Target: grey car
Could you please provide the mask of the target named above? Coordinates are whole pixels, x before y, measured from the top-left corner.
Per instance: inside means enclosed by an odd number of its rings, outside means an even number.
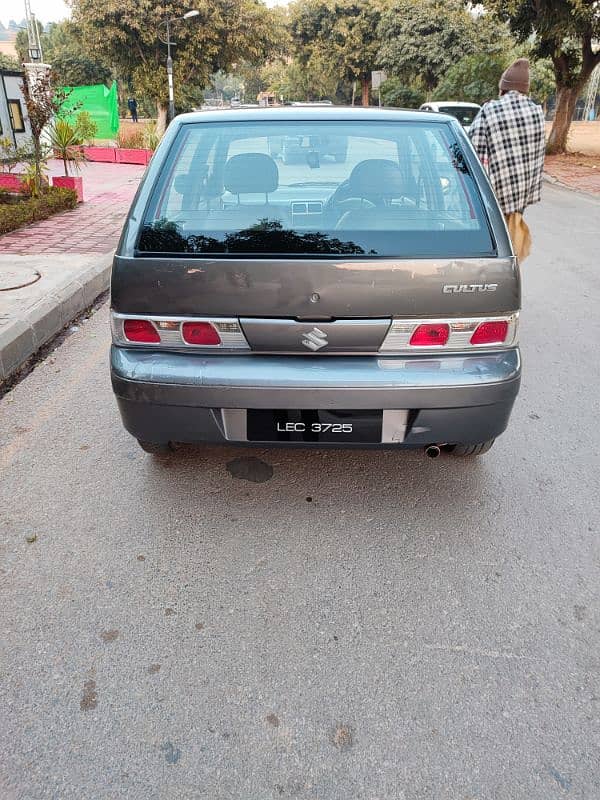
[[[162,454],[176,443],[220,442],[298,447],[422,448],[429,454],[480,455],[505,429],[519,388],[521,366],[517,338],[520,297],[520,276],[503,218],[486,177],[459,122],[448,115],[380,109],[289,107],[274,109],[241,109],[181,115],[171,124],[153,158],[131,208],[114,261],[111,291],[112,383],[124,425],[146,451]],[[345,163],[316,157],[309,146],[296,164],[277,163],[269,153],[273,139],[323,140],[334,137],[348,143]]]

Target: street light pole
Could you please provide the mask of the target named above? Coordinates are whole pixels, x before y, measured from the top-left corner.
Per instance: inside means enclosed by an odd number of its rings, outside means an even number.
[[[172,121],[175,115],[174,96],[173,67],[173,63],[171,53],[171,45],[176,43],[171,41],[170,32],[172,23],[177,21],[186,20],[199,15],[199,10],[191,10],[182,16],[175,18],[166,18],[160,25],[166,25],[166,41],[159,36],[160,40],[167,45],[167,72],[169,97],[168,116],[168,122]]]
[[[168,81],[169,99],[168,122],[172,121],[175,115],[174,104],[173,67],[171,53],[170,28],[170,21],[167,17],[166,23],[167,41],[167,73]]]

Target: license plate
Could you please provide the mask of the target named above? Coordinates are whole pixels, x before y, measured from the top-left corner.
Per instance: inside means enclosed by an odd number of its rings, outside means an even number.
[[[274,410],[248,409],[247,414],[247,437],[248,441],[273,442],[339,442],[380,443],[382,436],[382,424],[383,414],[382,410]]]

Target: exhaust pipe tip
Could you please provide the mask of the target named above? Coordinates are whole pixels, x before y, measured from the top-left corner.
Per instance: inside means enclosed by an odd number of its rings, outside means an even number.
[[[425,447],[425,453],[427,457],[434,459],[440,456],[441,450],[438,445],[433,444]]]

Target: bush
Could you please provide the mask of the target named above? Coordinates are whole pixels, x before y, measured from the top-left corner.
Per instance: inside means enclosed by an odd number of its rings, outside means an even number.
[[[119,148],[126,149],[142,149],[145,147],[144,140],[144,131],[141,129],[137,129],[133,131],[125,130],[120,130],[117,137],[117,143]]]
[[[382,83],[381,88],[381,98],[383,105],[404,108],[418,108],[425,102],[426,98],[425,92],[403,84],[401,80],[392,76]]]
[[[0,196],[0,235],[7,233],[30,223],[45,219],[61,211],[75,208],[77,204],[77,193],[70,189],[50,187],[37,197],[21,197],[18,202],[4,203]]]
[[[97,132],[98,127],[96,122],[92,118],[89,112],[85,111],[82,111],[77,114],[76,119],[75,129],[82,140],[89,145],[93,145]]]

